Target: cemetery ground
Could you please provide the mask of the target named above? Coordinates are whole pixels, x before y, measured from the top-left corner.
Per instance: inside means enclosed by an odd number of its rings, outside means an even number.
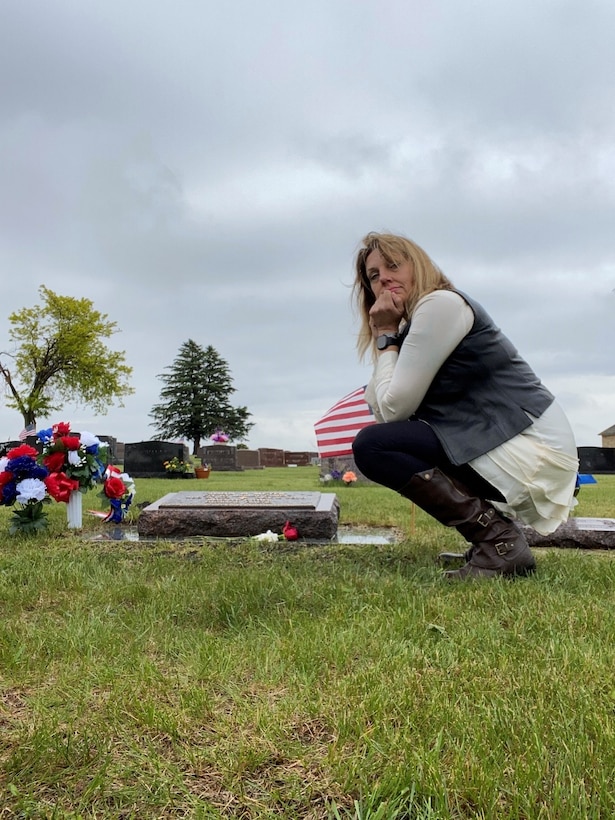
[[[413,532],[409,502],[380,487],[337,487],[342,523],[397,528],[401,540],[388,546],[261,544],[250,540],[165,542],[94,541],[66,531],[64,506],[50,507],[50,533],[38,538],[8,537],[8,509],[0,509],[0,818],[416,818],[612,818],[615,806],[615,554],[536,549],[538,572],[533,578],[452,584],[443,583],[435,559],[439,550],[460,547],[461,538],[417,511]],[[176,489],[320,491],[317,467],[212,474],[208,482],[139,480],[137,501],[153,500]],[[577,515],[615,517],[615,476],[598,476],[598,485],[582,488]],[[92,533],[106,525],[84,515],[84,527]],[[83,508],[99,506],[93,492]]]

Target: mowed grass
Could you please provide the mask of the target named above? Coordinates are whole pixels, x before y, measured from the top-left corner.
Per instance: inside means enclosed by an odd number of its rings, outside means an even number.
[[[344,524],[394,527],[402,536],[391,546],[310,546],[199,539],[183,542],[90,541],[87,536],[104,528],[95,518],[86,518],[84,535],[67,534],[63,506],[51,507],[49,536],[24,539],[7,536],[9,510],[0,510],[0,818],[516,818],[613,818],[615,808],[615,555],[565,550],[537,551],[538,571],[535,578],[450,585],[442,581],[435,559],[438,551],[464,545],[462,540],[383,487],[336,487]],[[139,480],[138,502],[182,489],[321,490],[316,467],[212,475],[208,482]],[[598,477],[598,485],[582,489],[577,515],[615,517],[615,477]],[[84,508],[99,506],[92,493]]]

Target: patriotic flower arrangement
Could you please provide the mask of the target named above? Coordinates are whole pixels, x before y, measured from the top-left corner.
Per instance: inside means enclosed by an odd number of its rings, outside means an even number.
[[[212,441],[216,443],[227,443],[230,437],[226,433],[219,428],[211,437]]]
[[[53,500],[68,504],[74,492],[85,493],[97,484],[103,484],[101,496],[110,507],[110,512],[100,514],[105,521],[122,522],[134,497],[135,487],[133,479],[115,467],[106,465],[103,459],[108,445],[89,432],[83,432],[79,435],[71,434],[69,423],[62,422],[37,433],[38,440],[42,446],[42,453],[25,443],[9,451],[6,456],[0,458],[0,506],[20,505],[14,509],[9,530],[10,534],[42,531],[48,526],[48,518],[42,507]]]
[[[109,506],[110,510],[103,520],[108,522],[121,523],[124,519],[135,494],[135,485],[133,480],[127,473],[123,473],[116,467],[110,465],[105,469],[103,488],[99,495]]]
[[[39,459],[49,472],[47,488],[52,498],[59,502],[68,502],[71,492],[79,490],[82,494],[102,481],[106,467],[101,457],[101,451],[109,446],[90,432],[83,432],[79,435],[71,435],[70,424],[66,422],[61,422],[48,429],[41,430],[36,434],[42,446],[42,452]]]
[[[37,532],[45,529],[48,523],[46,514],[43,510],[43,504],[49,502],[47,482],[49,478],[48,470],[37,463],[38,450],[28,445],[24,444],[10,450],[5,457],[0,458],[0,505],[11,506],[17,502],[20,506],[14,510],[9,530],[11,534],[18,532]]]

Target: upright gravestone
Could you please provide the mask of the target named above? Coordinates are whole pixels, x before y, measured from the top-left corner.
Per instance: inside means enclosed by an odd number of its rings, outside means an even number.
[[[262,469],[260,461],[260,455],[258,450],[241,449],[237,448],[237,460],[240,467],[244,469]]]
[[[204,463],[208,463],[214,472],[225,471],[241,471],[244,469],[240,465],[237,458],[237,447],[230,445],[218,444],[220,445],[208,445],[202,448],[200,452],[202,453],[201,458]]]
[[[280,467],[284,466],[284,450],[271,448],[259,448],[258,452],[259,452],[261,466],[266,467]]]
[[[307,451],[284,451],[284,461],[285,465],[293,464],[297,466],[308,466],[312,464],[312,460],[315,454]]]
[[[615,474],[615,448],[587,447],[578,447],[578,456],[580,461],[579,472],[593,474]]]
[[[357,483],[371,483],[360,471],[357,467],[353,455],[348,455],[341,457],[326,457],[321,459],[321,479],[338,473],[342,475],[348,471],[354,472],[357,477]]]
[[[335,493],[305,492],[218,492],[189,491],[168,494],[156,502],[144,508],[139,517],[137,527],[140,535],[159,537],[209,536],[214,537],[251,537],[270,530],[280,535],[287,520],[297,529],[300,539],[331,540],[336,536],[339,518],[339,505]]]
[[[167,477],[168,474],[163,463],[175,457],[184,462],[186,456],[184,444],[161,441],[145,441],[134,443],[125,443],[124,448],[124,471],[134,478],[158,478]]]

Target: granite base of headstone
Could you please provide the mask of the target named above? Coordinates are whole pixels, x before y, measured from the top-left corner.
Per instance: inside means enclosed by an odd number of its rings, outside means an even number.
[[[137,525],[139,535],[168,538],[194,536],[227,537],[250,537],[269,531],[281,534],[285,523],[289,521],[298,531],[300,540],[328,541],[336,537],[340,511],[336,495],[332,493],[308,492],[220,492],[186,491],[167,495],[142,510]]]
[[[570,548],[606,550],[615,549],[615,519],[605,518],[579,518],[570,519],[562,524],[552,533],[546,536],[541,535],[529,527],[523,525],[522,529],[530,546],[537,547]]]
[[[153,440],[144,442],[128,443],[124,444],[124,471],[134,478],[161,478],[170,477],[164,466],[165,462],[175,458],[181,461],[186,461],[189,457],[187,449],[184,444],[162,441]]]
[[[239,464],[237,454],[237,447],[230,445],[219,444],[217,445],[208,445],[201,449],[201,456],[203,463],[209,464],[212,471],[216,472],[235,471],[242,471],[243,467]]]

